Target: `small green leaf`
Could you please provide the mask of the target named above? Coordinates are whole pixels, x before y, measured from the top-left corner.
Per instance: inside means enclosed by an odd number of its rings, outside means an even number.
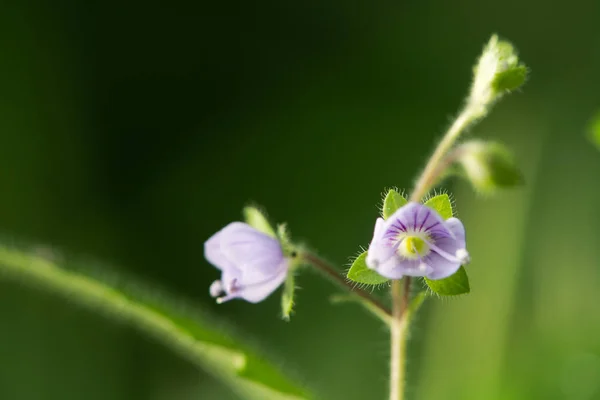
[[[470,292],[470,287],[468,277],[465,269],[461,266],[456,273],[446,278],[439,280],[431,280],[425,277],[425,281],[428,287],[435,293],[442,296],[451,296],[465,294]]]
[[[589,125],[588,132],[588,134],[589,138],[596,147],[600,150],[600,112],[598,112],[591,121]]]
[[[365,251],[357,257],[354,261],[347,274],[347,278],[353,281],[358,283],[372,285],[376,285],[384,283],[388,281],[388,279],[381,276],[375,271],[368,268],[366,264],[367,252]]]
[[[289,273],[286,279],[284,286],[281,300],[282,314],[282,318],[288,322],[293,311],[294,304],[295,282],[295,277],[293,273]]]
[[[433,197],[426,201],[424,205],[429,207],[437,211],[437,212],[442,218],[447,219],[452,218],[453,214],[452,204],[448,195],[446,194],[441,194]]]
[[[257,208],[253,206],[246,206],[243,210],[244,217],[247,223],[251,226],[259,231],[271,236],[276,237],[275,232],[271,225],[263,213]]]
[[[407,203],[407,199],[403,197],[400,193],[393,189],[390,189],[387,193],[383,203],[382,214],[382,218],[386,219],[393,215],[396,211]]]

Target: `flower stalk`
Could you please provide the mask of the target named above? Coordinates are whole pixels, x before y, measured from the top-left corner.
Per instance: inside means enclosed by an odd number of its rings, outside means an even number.
[[[387,323],[392,320],[392,313],[390,309],[368,292],[350,283],[340,274],[336,268],[326,261],[310,251],[303,250],[300,251],[298,256],[300,260],[312,266],[323,274],[327,278],[334,283],[349,291],[360,298],[365,304],[367,309]]]

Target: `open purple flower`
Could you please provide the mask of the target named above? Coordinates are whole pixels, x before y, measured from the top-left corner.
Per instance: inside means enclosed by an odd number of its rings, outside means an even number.
[[[247,224],[239,222],[233,222],[215,234],[204,243],[205,258],[222,272],[221,279],[214,282],[210,287],[210,293],[220,303],[233,299],[238,298],[254,303],[262,301],[279,287],[285,279],[288,271],[289,260],[285,258],[280,244],[278,240],[255,229]]]
[[[456,218],[443,219],[435,210],[415,202],[411,202],[400,208],[390,217],[384,221],[381,217],[377,220],[373,239],[368,250],[368,255],[366,261],[368,267],[376,271],[383,276],[390,279],[399,279],[403,276],[424,276],[430,279],[442,279],[455,273],[461,266],[469,261],[469,255],[465,247],[465,231],[462,222]]]

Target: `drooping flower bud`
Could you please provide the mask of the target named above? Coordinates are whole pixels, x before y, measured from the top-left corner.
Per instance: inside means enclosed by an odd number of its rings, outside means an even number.
[[[509,150],[504,146],[498,143],[492,143],[480,141],[472,141],[463,144],[456,149],[454,153],[458,155],[456,161],[462,167],[465,176],[472,184],[475,189],[482,193],[491,193],[498,189],[514,187],[523,183],[523,177],[514,160]]]
[[[220,303],[237,298],[253,303],[260,302],[276,290],[285,281],[289,267],[289,261],[284,255],[280,243],[276,238],[255,229],[246,223],[238,222],[233,222],[215,234],[204,243],[205,258],[222,272],[221,279],[212,283],[209,292]]]

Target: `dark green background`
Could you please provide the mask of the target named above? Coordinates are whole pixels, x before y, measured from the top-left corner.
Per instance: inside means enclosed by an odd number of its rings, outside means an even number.
[[[582,0],[559,3],[540,1],[265,1],[261,2],[143,1],[6,1],[0,5],[0,224],[4,236],[107,262],[206,308],[236,326],[238,333],[280,361],[328,400],[384,399],[387,392],[387,335],[384,329],[356,306],[329,306],[327,298],[336,289],[310,273],[300,276],[297,313],[289,324],[278,319],[278,295],[259,305],[234,302],[216,307],[206,289],[219,274],[203,258],[202,243],[214,232],[238,217],[249,200],[265,206],[274,220],[288,222],[295,238],[305,240],[341,267],[370,237],[383,187],[408,188],[466,94],[474,61],[493,32],[514,42],[533,74],[523,91],[504,100],[471,134],[503,141],[514,149],[528,181],[524,188],[489,199],[474,195],[465,184],[450,187],[468,233],[472,295],[449,301],[429,301],[412,332],[411,357],[408,363],[410,399],[600,399],[600,224],[600,155],[583,137],[588,120],[600,106],[600,1]],[[52,297],[0,281],[0,400],[230,399],[228,390],[143,336]]]

